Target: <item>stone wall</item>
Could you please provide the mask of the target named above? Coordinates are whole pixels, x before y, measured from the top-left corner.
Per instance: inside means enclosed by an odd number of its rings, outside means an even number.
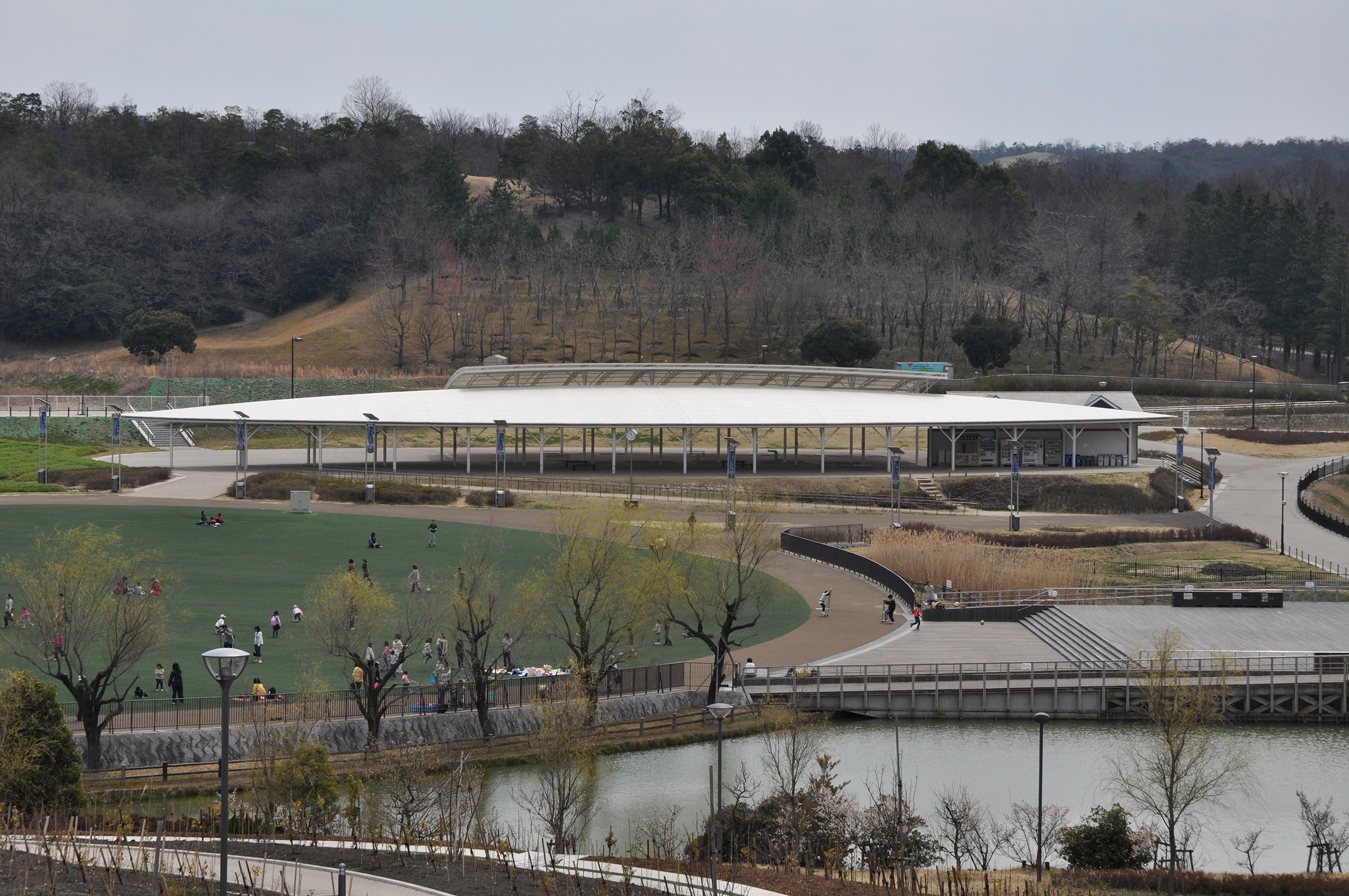
[[[158,766],[167,761],[171,765],[216,763],[220,755],[220,732],[218,728],[104,734],[102,748],[105,767],[145,768]],[[381,743],[388,743],[405,737],[417,745],[481,739],[476,713],[463,711],[454,713],[386,717],[381,726]],[[685,690],[608,699],[603,701],[600,709],[610,721],[624,722],[701,708],[707,703],[703,690]],[[313,736],[335,753],[350,753],[363,751],[366,740],[366,725],[364,719],[316,723]],[[534,725],[533,710],[527,706],[490,711],[494,735],[524,734]],[[230,728],[230,759],[245,760],[252,741],[252,731],[246,726]],[[721,700],[744,706],[750,702],[743,692],[722,691]],[[78,733],[75,739],[83,752],[85,737]]]

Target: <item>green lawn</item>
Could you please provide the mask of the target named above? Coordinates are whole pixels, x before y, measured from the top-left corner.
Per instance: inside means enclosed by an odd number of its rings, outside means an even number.
[[[38,466],[38,445],[34,442],[24,442],[0,439],[0,479],[15,479],[25,476],[36,477]],[[49,444],[47,468],[52,470],[87,469],[103,465],[88,459],[93,455],[106,453],[106,449],[90,445],[74,446]]]
[[[213,688],[198,655],[220,645],[212,624],[225,611],[241,648],[250,649],[253,625],[262,625],[267,636],[262,665],[252,665],[247,676],[259,675],[267,686],[289,691],[304,671],[315,668],[330,685],[340,685],[349,671],[344,664],[323,656],[300,625],[289,624],[291,604],[304,602],[305,587],[320,576],[346,567],[347,558],[369,559],[372,577],[395,594],[401,593],[413,562],[422,567],[424,581],[452,580],[456,568],[465,561],[461,545],[478,527],[469,524],[441,523],[437,549],[426,548],[426,520],[370,517],[328,513],[292,514],[283,510],[250,510],[203,504],[201,510],[226,510],[226,525],[216,530],[195,525],[199,511],[185,508],[132,506],[125,507],[5,506],[0,514],[0,539],[4,554],[22,553],[36,529],[89,524],[119,529],[125,541],[157,550],[163,558],[162,572],[169,609],[170,642],[145,660],[142,678],[152,686],[154,662],[182,663],[187,696],[209,695]],[[541,563],[547,546],[539,533],[501,529],[499,560],[503,584],[512,588]],[[781,593],[770,605],[750,644],[775,638],[806,622],[810,609],[801,595],[779,583]],[[650,632],[634,632],[640,649],[635,665],[688,659],[703,653],[699,643],[678,639],[670,649],[651,646]],[[557,642],[540,635],[516,645],[513,655],[518,662],[559,664],[564,658]],[[21,667],[5,645],[13,630],[0,630],[0,669]],[[280,638],[274,641],[267,623],[273,610],[279,610],[284,620]],[[374,552],[364,548],[372,527],[385,547]],[[408,664],[418,678],[419,657]],[[1,578],[0,591],[13,590]]]

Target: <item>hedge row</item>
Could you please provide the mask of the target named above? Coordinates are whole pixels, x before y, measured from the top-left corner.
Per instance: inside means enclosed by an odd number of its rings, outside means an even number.
[[[1143,529],[1104,529],[1080,532],[1009,533],[975,532],[961,532],[974,541],[1006,547],[1075,548],[1089,548],[1110,547],[1127,544],[1205,541],[1208,537],[1204,527],[1189,528]],[[1213,540],[1256,543],[1268,548],[1270,539],[1260,534],[1238,526],[1221,525],[1215,527]],[[951,531],[929,523],[905,523],[903,529],[908,532]],[[1228,568],[1235,569],[1236,564],[1227,564]]]
[[[1230,438],[1255,443],[1279,445],[1299,445],[1349,441],[1349,432],[1301,431],[1292,431],[1237,429],[1215,429],[1208,432]]]
[[[359,503],[366,501],[364,485],[341,479],[309,476],[290,472],[272,471],[252,475],[247,478],[247,497],[251,499],[272,500],[289,500],[290,491],[312,491],[314,500]],[[444,505],[456,503],[462,495],[460,489],[399,484],[377,483],[375,491],[376,503],[412,505]]]
[[[1169,512],[1174,505],[1174,475],[1159,469],[1150,474],[1147,487],[1136,487],[1131,483],[1111,483],[1098,480],[1090,481],[1075,475],[1039,475],[1019,477],[1020,509],[1026,511],[1085,513],[1142,514]],[[936,479],[946,495],[954,501],[988,510],[1005,510],[1009,502],[1009,476]]]

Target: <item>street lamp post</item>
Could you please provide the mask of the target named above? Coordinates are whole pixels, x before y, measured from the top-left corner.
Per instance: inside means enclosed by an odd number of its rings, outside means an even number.
[[[221,737],[220,790],[221,800],[220,839],[219,896],[227,896],[228,865],[229,781],[229,714],[230,704],[229,691],[233,681],[239,677],[247,666],[249,658],[249,652],[234,648],[218,648],[203,653],[202,657],[208,671],[221,686]]]
[[[496,434],[494,461],[495,485],[493,506],[503,507],[505,502],[501,486],[502,467],[504,466],[504,443],[506,420],[495,420]]]
[[[761,364],[766,364],[766,353],[768,348],[768,344],[761,344]]]
[[[1177,447],[1174,502],[1173,513],[1179,513],[1183,505],[1182,475],[1184,466],[1184,439],[1189,431],[1183,427],[1175,427],[1174,431],[1177,437]]]
[[[901,458],[905,454],[904,450],[896,446],[891,446],[889,450],[891,457],[892,524],[892,528],[899,529],[901,525],[900,487]]]
[[[1258,355],[1252,354],[1250,357],[1252,369],[1251,404],[1251,430],[1256,429],[1256,393],[1255,389],[1256,383],[1256,368],[1258,359]]]
[[[1285,546],[1284,542],[1285,534],[1285,520],[1286,500],[1285,495],[1286,479],[1288,472],[1282,470],[1279,474],[1281,479],[1281,497],[1280,546],[1280,554],[1285,555]]]
[[[1009,484],[1009,531],[1019,531],[1020,527],[1019,510],[1019,471],[1022,442],[1014,439],[1007,443],[1011,450],[1011,474]]]
[[[726,461],[727,477],[727,508],[726,525],[727,529],[734,529],[736,524],[735,501],[735,475],[736,450],[740,442],[728,435],[726,440],[727,446],[727,457]]]
[[[296,336],[292,338],[290,345],[291,351],[291,384],[290,397],[295,398],[295,344],[303,341],[303,337]]]
[[[633,461],[633,445],[638,436],[637,430],[633,428],[628,428],[625,433],[624,437],[627,443],[627,451],[629,463],[629,496],[625,506],[636,507],[637,503],[634,496]]]
[[[1039,726],[1039,764],[1037,810],[1037,841],[1036,864],[1037,884],[1042,880],[1043,862],[1043,790],[1044,768],[1044,727],[1051,717],[1045,712],[1038,712],[1032,718]]]
[[[717,721],[717,750],[716,795],[714,802],[714,809],[711,847],[709,851],[711,855],[711,868],[712,896],[716,896],[716,867],[720,849],[720,818],[722,806],[722,741],[723,720],[732,712],[733,708],[730,704],[719,702],[707,705],[708,710]]]
[[[1210,521],[1209,526],[1209,539],[1213,538],[1216,525],[1214,507],[1216,500],[1216,494],[1214,490],[1216,478],[1215,474],[1217,458],[1222,454],[1218,448],[1204,448],[1208,458],[1208,478],[1209,496],[1208,500]]]

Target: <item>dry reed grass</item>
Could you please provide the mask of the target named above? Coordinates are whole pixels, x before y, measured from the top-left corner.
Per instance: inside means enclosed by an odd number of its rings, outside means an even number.
[[[915,582],[944,583],[948,578],[956,589],[967,592],[1012,589],[1036,589],[1052,587],[1082,587],[1096,584],[1092,564],[1075,559],[1068,551],[1052,548],[1002,547],[981,542],[974,533],[934,531],[918,532],[889,530],[876,533],[870,547],[861,553]]]

